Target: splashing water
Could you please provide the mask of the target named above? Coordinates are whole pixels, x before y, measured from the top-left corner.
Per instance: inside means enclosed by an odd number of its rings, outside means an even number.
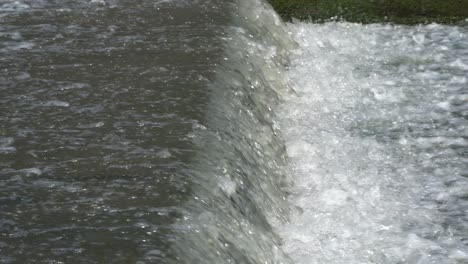
[[[278,227],[284,242],[283,249],[298,263],[466,263],[468,259],[468,181],[467,177],[468,99],[468,29],[464,27],[433,25],[411,27],[384,25],[365,25],[345,23],[328,23],[321,25],[298,23],[288,25],[293,36],[300,46],[295,52],[289,72],[297,94],[290,97],[284,106],[279,122],[285,139],[291,163],[289,167],[295,182],[293,193],[289,198],[290,203],[296,206],[289,223]]]

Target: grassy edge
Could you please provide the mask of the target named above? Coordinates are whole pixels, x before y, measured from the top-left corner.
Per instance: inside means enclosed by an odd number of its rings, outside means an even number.
[[[465,21],[468,17],[468,1],[464,0],[358,0],[337,0],[333,1],[327,0],[268,0],[285,21],[291,21],[295,19],[317,22],[321,22],[333,20],[343,20],[351,22],[368,23],[381,23],[383,22],[401,24],[425,24],[430,23],[455,24]]]

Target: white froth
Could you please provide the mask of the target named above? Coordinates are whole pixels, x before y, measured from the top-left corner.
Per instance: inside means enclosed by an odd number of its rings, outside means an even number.
[[[16,149],[13,145],[15,141],[14,138],[10,137],[1,137],[0,135],[0,154],[7,154],[11,153],[16,152]]]
[[[26,3],[23,1],[6,0],[1,2],[0,5],[0,11],[21,11],[26,10],[30,8],[30,5]]]
[[[167,149],[163,149],[159,151],[156,154],[157,157],[165,159],[172,157],[172,156],[171,152]]]
[[[38,176],[42,175],[43,172],[38,168],[26,168],[28,169],[23,169],[22,172],[23,172],[27,175],[25,176]]]
[[[71,105],[67,102],[58,100],[50,100],[52,101],[48,101],[44,103],[44,106],[57,107],[68,107]]]
[[[290,170],[295,182],[289,201],[300,209],[292,212],[290,223],[277,227],[284,242],[283,248],[296,263],[310,264],[317,263],[465,263],[468,258],[468,225],[466,215],[468,207],[468,179],[461,176],[466,173],[466,157],[468,124],[467,120],[468,102],[466,95],[468,60],[468,39],[465,28],[436,25],[418,26],[363,25],[346,23],[327,23],[321,25],[299,23],[288,26],[300,47],[293,56],[290,76],[297,94],[288,99],[280,115],[281,130],[286,140],[287,152],[291,162]]]
[[[12,42],[4,42],[4,47],[0,49],[0,52],[4,53],[5,52],[17,51],[24,50],[28,50],[32,49],[35,45],[34,43],[30,42],[16,42],[10,41]]]

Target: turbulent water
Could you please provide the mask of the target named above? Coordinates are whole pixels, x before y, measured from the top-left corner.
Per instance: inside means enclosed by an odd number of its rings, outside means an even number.
[[[54,1],[0,0],[0,263],[364,263],[468,263],[468,143],[468,27],[432,25],[408,27],[385,25],[364,25],[334,22],[320,25],[299,23],[285,25],[267,2],[256,0],[155,1],[151,0]]]
[[[291,162],[290,169],[296,186],[288,201],[296,207],[289,223],[279,229],[284,241],[284,250],[298,263],[468,263],[468,27],[434,25],[408,27],[384,25],[364,25],[345,23],[329,23],[322,25],[297,23],[289,26],[292,36],[301,45],[294,54],[289,72],[297,94],[289,99],[281,111],[281,125]]]

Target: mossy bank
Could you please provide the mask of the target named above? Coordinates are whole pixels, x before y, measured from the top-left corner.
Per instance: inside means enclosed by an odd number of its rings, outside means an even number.
[[[278,13],[287,21],[297,18],[301,20],[326,21],[332,18],[337,19],[342,19],[352,22],[370,23],[383,22],[389,22],[403,24],[408,24],[429,23],[433,22],[442,23],[458,23],[468,18],[468,0],[332,0],[269,0]]]

